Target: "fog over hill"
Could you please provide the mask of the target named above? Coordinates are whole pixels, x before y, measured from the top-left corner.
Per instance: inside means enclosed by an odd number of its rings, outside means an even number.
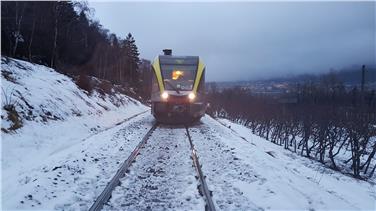
[[[218,88],[221,89],[235,87],[237,86],[247,88],[251,88],[255,86],[259,88],[266,88],[269,86],[282,86],[284,89],[286,85],[292,86],[296,86],[297,84],[312,83],[318,83],[323,80],[328,79],[336,81],[338,83],[342,83],[345,87],[350,88],[359,87],[361,86],[362,76],[361,65],[354,66],[346,68],[340,70],[332,69],[326,73],[310,74],[289,75],[282,77],[272,77],[264,79],[254,80],[229,81],[217,82],[208,82],[209,85],[215,83]],[[371,90],[376,88],[376,66],[365,66],[365,87]]]

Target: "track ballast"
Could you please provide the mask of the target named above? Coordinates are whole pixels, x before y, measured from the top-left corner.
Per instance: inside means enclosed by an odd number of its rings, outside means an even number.
[[[159,124],[155,123],[146,134],[130,155],[124,162],[119,169],[115,175],[107,185],[103,191],[98,197],[90,208],[89,211],[97,211],[102,209],[104,204],[108,201],[111,196],[112,192],[115,188],[115,187],[119,185],[120,181],[120,178],[124,176],[125,173],[131,165],[139,153],[140,149],[144,146],[147,140],[151,134],[156,128]]]
[[[202,202],[198,202],[199,198],[203,198],[205,205],[205,210],[215,210],[211,192],[208,188],[191,136],[190,137],[188,126],[178,127],[161,126],[156,123],[150,129],[130,155],[123,163],[115,175],[95,201],[89,210],[101,210],[104,206],[108,209],[118,208],[127,209],[171,208],[188,207],[196,209],[203,206]],[[162,171],[162,175],[155,175],[155,173],[149,173],[150,169],[158,169]],[[136,165],[132,165],[140,153],[141,147],[143,156],[137,159]],[[185,135],[189,143],[184,144]],[[198,191],[194,191],[191,187],[197,187]],[[145,204],[146,207],[139,206],[138,203]],[[168,180],[165,182],[160,182],[164,178]],[[189,164],[189,156],[193,165]],[[158,127],[158,132],[153,133]],[[160,160],[159,157],[167,157]],[[130,170],[133,174],[129,175]],[[194,182],[196,176],[197,182]]]

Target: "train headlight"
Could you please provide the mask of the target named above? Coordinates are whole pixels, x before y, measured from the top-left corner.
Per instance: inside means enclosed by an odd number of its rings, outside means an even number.
[[[196,97],[197,96],[193,93],[189,93],[188,97],[190,100],[194,100]]]
[[[161,95],[162,99],[166,100],[169,96],[170,95],[166,92],[163,92]]]

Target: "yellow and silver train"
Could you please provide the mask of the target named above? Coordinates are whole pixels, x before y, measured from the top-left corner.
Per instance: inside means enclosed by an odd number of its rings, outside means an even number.
[[[152,113],[157,120],[157,121],[167,123],[181,123],[197,121],[205,114],[207,103],[206,105],[205,88],[205,66],[202,60],[197,56],[173,56],[170,49],[163,50],[164,55],[160,55],[152,62],[152,87],[151,95]]]

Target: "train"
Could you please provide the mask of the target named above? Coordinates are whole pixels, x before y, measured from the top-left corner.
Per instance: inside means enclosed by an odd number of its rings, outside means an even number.
[[[151,112],[158,122],[167,123],[190,123],[199,121],[205,114],[207,106],[205,87],[205,64],[199,56],[178,56],[172,55],[172,49],[164,49],[162,55],[158,55],[151,64],[152,73],[151,98]]]

